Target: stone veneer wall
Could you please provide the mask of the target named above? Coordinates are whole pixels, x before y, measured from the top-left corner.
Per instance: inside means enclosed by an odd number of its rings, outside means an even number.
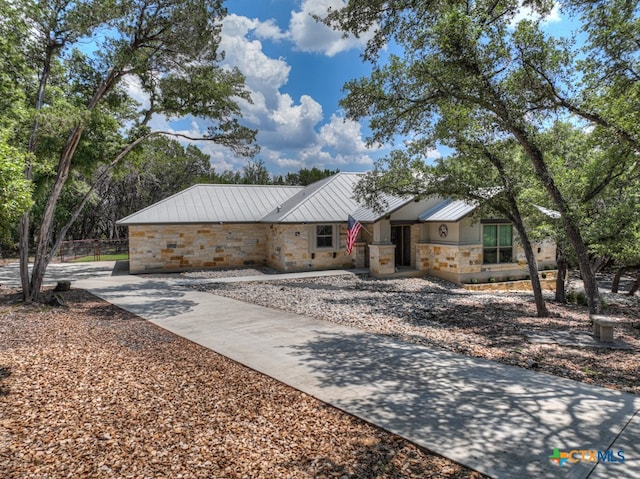
[[[164,225],[129,225],[130,273],[181,271],[199,269],[265,265],[267,253],[267,225],[251,223],[253,224],[198,224]]]
[[[499,279],[505,279],[510,276],[520,276],[528,274],[528,269],[523,249],[519,244],[515,246],[514,254],[516,262],[505,264],[482,264],[483,248],[481,244],[467,245],[426,243],[417,243],[416,248],[416,269],[427,272],[431,275],[457,283],[462,283],[474,278],[481,280],[487,280],[490,276]],[[538,260],[539,268],[555,265],[555,242],[543,242],[533,245]]]
[[[410,261],[411,267],[418,269],[417,256],[417,249],[415,246],[420,242],[421,236],[422,224],[418,224],[411,225],[411,256]]]
[[[383,276],[393,274],[395,271],[395,244],[369,244],[370,258],[370,271],[372,276]]]
[[[316,224],[274,224],[267,225],[268,231],[267,249],[268,253],[267,260],[268,265],[281,271],[295,271],[352,268],[364,263],[363,259],[358,259],[357,254],[364,254],[364,247],[355,247],[351,256],[347,256],[345,251],[347,230],[346,224],[334,225],[334,227],[339,227],[338,244],[331,248],[315,249],[314,245]]]

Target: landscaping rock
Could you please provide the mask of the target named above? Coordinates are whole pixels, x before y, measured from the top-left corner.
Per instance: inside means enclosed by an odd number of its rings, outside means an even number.
[[[640,318],[640,298],[602,292],[609,308],[607,314],[618,319],[616,338],[627,350],[609,351],[597,346],[586,352],[582,341],[529,341],[530,337],[552,334],[565,338],[580,337],[580,333],[591,334],[591,327],[587,308],[576,305],[560,305],[552,301],[552,293],[545,293],[551,317],[537,318],[532,292],[498,292],[470,291],[448,282],[432,278],[375,279],[366,275],[358,276],[350,274],[296,280],[215,284],[193,284],[193,288],[236,299],[319,319],[326,320],[407,341],[527,368],[533,368],[532,358],[539,370],[556,375],[640,394],[640,332],[631,325]],[[605,375],[593,375],[586,371],[607,370],[614,373]],[[535,359],[545,357],[542,364]]]

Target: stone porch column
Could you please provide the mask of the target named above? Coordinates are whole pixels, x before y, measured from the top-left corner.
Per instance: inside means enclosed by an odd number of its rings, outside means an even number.
[[[370,257],[370,271],[373,276],[381,276],[393,274],[395,271],[395,245],[388,243],[386,244],[373,244],[369,245]]]

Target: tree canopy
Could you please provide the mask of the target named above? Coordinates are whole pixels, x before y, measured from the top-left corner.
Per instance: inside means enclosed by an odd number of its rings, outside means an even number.
[[[389,142],[400,136],[406,139],[406,154],[417,160],[423,160],[433,148],[440,144],[462,152],[466,144],[491,145],[511,138],[519,144],[531,170],[546,192],[554,208],[561,213],[563,227],[581,270],[592,312],[599,308],[598,291],[579,219],[580,208],[569,200],[550,169],[542,134],[558,119],[572,120],[578,126],[595,128],[638,152],[637,107],[636,81],[637,47],[637,7],[635,2],[567,2],[565,12],[581,22],[587,41],[580,46],[571,38],[559,38],[546,33],[541,24],[554,6],[555,2],[543,0],[525,3],[532,10],[526,19],[518,19],[523,3],[516,0],[447,2],[349,0],[344,8],[329,12],[324,22],[357,36],[373,28],[376,33],[368,43],[364,57],[375,65],[370,76],[349,82],[345,87],[347,94],[342,103],[350,118],[369,118],[372,131],[370,142]],[[603,64],[611,78],[601,82]],[[607,35],[595,29],[598,24],[607,26]],[[613,43],[606,40],[613,34],[617,38]],[[382,52],[389,45],[393,53]]]
[[[250,156],[256,153],[255,132],[240,124],[238,98],[250,99],[240,71],[221,66],[222,53],[219,49],[221,22],[226,13],[221,0],[128,0],[121,2],[110,0],[77,1],[63,0],[32,2],[20,0],[2,3],[1,22],[4,26],[17,18],[24,27],[21,48],[10,49],[11,42],[0,42],[3,58],[13,54],[28,71],[20,77],[25,79],[25,104],[29,109],[31,120],[23,122],[15,139],[16,147],[25,149],[30,155],[25,169],[27,181],[35,182],[36,202],[42,207],[31,224],[32,215],[24,214],[21,223],[21,263],[23,292],[26,300],[37,299],[45,269],[60,242],[90,197],[95,185],[89,187],[78,204],[69,212],[60,211],[60,201],[67,193],[69,180],[80,174],[87,178],[91,172],[102,170],[95,178],[99,183],[108,177],[110,170],[139,145],[153,136],[175,133],[154,131],[148,125],[157,114],[170,119],[190,115],[208,124],[207,133],[200,138],[221,144],[235,154]],[[29,278],[28,255],[33,234],[36,248],[34,264]],[[62,225],[61,220],[66,214],[69,221]]]

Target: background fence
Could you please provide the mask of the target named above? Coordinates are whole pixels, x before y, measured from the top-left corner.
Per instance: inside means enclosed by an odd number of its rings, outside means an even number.
[[[95,239],[68,241],[62,242],[59,252],[59,257],[61,262],[78,261],[98,261],[102,259],[124,259],[128,258],[128,238],[115,240]]]

